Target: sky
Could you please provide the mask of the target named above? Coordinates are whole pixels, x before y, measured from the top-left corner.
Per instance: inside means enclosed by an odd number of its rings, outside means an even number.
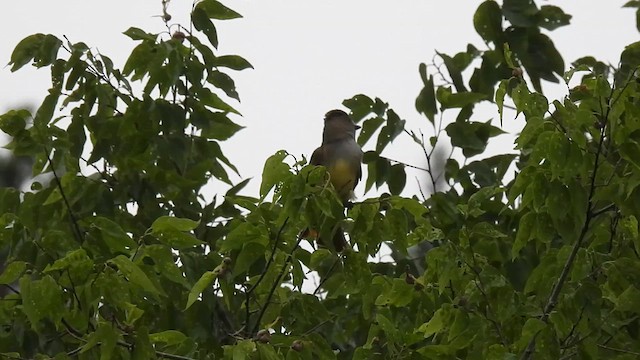
[[[237,0],[222,2],[245,16],[241,19],[216,23],[220,42],[218,54],[238,54],[249,60],[255,69],[229,73],[236,81],[241,103],[230,102],[244,115],[236,121],[247,127],[223,145],[223,150],[241,172],[241,178],[254,178],[245,192],[256,196],[264,160],[278,150],[284,149],[298,157],[309,154],[320,145],[323,115],[329,110],[342,107],[341,101],[360,93],[383,99],[407,122],[407,127],[431,135],[432,131],[425,118],[417,113],[414,106],[415,99],[422,86],[418,71],[420,62],[431,63],[436,50],[451,55],[464,50],[469,42],[482,49],[483,43],[473,28],[472,16],[481,1],[463,0],[406,0],[393,2],[378,0],[321,1],[291,0]],[[99,1],[75,0],[23,0],[10,2],[3,7],[4,30],[0,42],[0,64],[8,63],[12,50],[21,39],[33,33],[50,33],[62,38],[64,34],[73,42],[82,41],[110,57],[121,67],[135,43],[121,33],[132,25],[153,33],[166,30],[159,16],[162,12],[161,0],[121,0]],[[560,1],[535,1],[539,5],[556,5],[573,16],[571,25],[548,33],[568,65],[583,55],[592,55],[600,60],[616,64],[625,45],[639,40],[634,11],[621,8],[626,1],[564,0]],[[0,112],[25,104],[39,104],[46,94],[49,84],[49,70],[26,67],[15,73],[5,66],[0,68]],[[426,166],[421,150],[405,138],[391,144],[384,155],[416,166]],[[492,152],[513,151],[513,139],[522,124],[520,120],[507,117],[504,123],[509,134],[495,139],[488,148]],[[192,1],[172,0],[168,9],[173,22],[187,24]],[[480,106],[473,120],[484,121],[498,116],[495,105]],[[544,89],[550,100],[566,95],[566,87],[545,84]],[[408,170],[408,194],[417,193],[416,177],[423,179],[425,175],[416,170]],[[362,197],[362,188],[355,192]]]

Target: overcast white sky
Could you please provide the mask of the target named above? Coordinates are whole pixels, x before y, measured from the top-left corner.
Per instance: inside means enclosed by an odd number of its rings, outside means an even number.
[[[417,70],[420,62],[431,62],[435,50],[450,54],[463,50],[469,42],[481,48],[483,43],[473,29],[472,16],[480,1],[464,0],[410,0],[393,2],[380,0],[318,1],[284,0],[222,1],[243,15],[243,19],[217,23],[221,54],[239,54],[248,59],[256,69],[231,74],[235,80],[242,102],[235,105],[245,117],[238,122],[248,127],[222,147],[245,177],[255,177],[248,191],[256,193],[264,160],[280,148],[292,153],[309,155],[321,140],[322,117],[327,110],[340,107],[343,99],[362,93],[384,99],[408,122],[408,127],[429,131],[425,119],[416,113],[413,103],[422,85]],[[73,41],[83,41],[113,59],[116,65],[122,65],[135,43],[121,33],[132,25],[153,32],[164,31],[164,24],[155,15],[161,14],[161,0],[120,0],[100,1],[78,0],[23,0],[7,2],[3,8],[3,35],[0,39],[0,63],[7,63],[13,48],[22,38],[37,32],[66,35]],[[639,39],[633,10],[620,8],[626,1],[565,0],[561,1],[537,1],[538,6],[549,4],[556,5],[573,15],[572,25],[554,31],[550,35],[568,65],[579,56],[590,55],[615,64],[624,46]],[[27,67],[13,74],[4,66],[0,71],[0,112],[20,104],[38,104],[44,97],[49,84],[48,69],[33,70]],[[420,150],[406,141],[398,141],[389,147],[388,156],[408,163],[425,166]],[[174,21],[186,24],[192,1],[172,0],[169,9]],[[503,136],[491,147],[504,151],[513,148],[512,136]],[[546,86],[549,97],[562,96],[563,88]],[[494,107],[486,107],[486,116],[474,119],[485,121],[497,114]],[[518,122],[506,120],[507,131],[518,132]],[[423,176],[416,172],[409,172],[410,177]]]

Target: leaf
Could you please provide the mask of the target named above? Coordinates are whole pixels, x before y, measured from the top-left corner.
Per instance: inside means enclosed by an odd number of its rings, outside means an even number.
[[[364,121],[359,134],[357,141],[361,147],[365,145],[373,135],[380,127],[384,123],[384,119],[381,117],[373,117],[375,118],[370,118]]]
[[[18,280],[23,273],[24,273],[27,268],[27,263],[22,261],[13,261],[8,264],[0,276],[0,284],[11,284]]]
[[[486,95],[481,93],[465,92],[457,93],[453,93],[449,87],[438,87],[436,94],[437,99],[440,103],[442,109],[457,108],[462,108],[466,106],[475,104],[483,100],[488,99]]]
[[[424,114],[427,118],[432,124],[434,123],[435,115],[437,112],[437,105],[435,96],[435,92],[433,76],[429,76],[427,79],[426,69],[426,65],[423,63],[421,63],[419,69],[421,76],[423,79],[424,86],[416,99],[415,105],[416,109],[419,113]]]
[[[13,65],[10,71],[14,72],[21,68],[28,63],[33,60],[36,67],[42,67],[50,65],[56,60],[58,51],[62,43],[57,37],[49,34],[46,35],[39,33],[28,36],[20,41],[12,53],[10,63],[8,64]]]
[[[194,27],[199,31],[203,32],[207,37],[212,46],[217,49],[218,45],[218,40],[216,28],[210,19],[205,10],[200,7],[196,6],[191,15]]]
[[[100,232],[105,243],[112,251],[117,252],[129,253],[132,250],[137,247],[137,243],[116,223],[109,218],[101,217],[95,217],[91,223],[91,227],[97,228]]]
[[[209,65],[216,67],[224,67],[240,71],[249,68],[254,68],[247,60],[240,56],[236,55],[225,55],[221,56],[215,58]]]
[[[220,110],[227,112],[235,113],[236,114],[241,115],[240,113],[224,101],[216,94],[212,92],[207,88],[203,87],[198,90],[197,94],[200,100],[201,104]]]
[[[563,26],[569,25],[572,17],[571,15],[567,14],[560,8],[556,6],[550,5],[543,5],[540,9],[539,13],[537,14],[539,26],[551,31]]]
[[[618,296],[615,309],[618,311],[623,311],[628,312],[639,313],[640,311],[637,306],[640,301],[640,291],[635,285],[630,285]]]
[[[25,129],[27,122],[31,116],[30,111],[22,109],[20,110],[11,110],[4,114],[0,116],[0,129],[7,134],[14,137],[21,131]]]
[[[345,99],[342,103],[344,106],[351,110],[350,116],[355,123],[359,123],[362,119],[369,115],[373,110],[374,102],[371,98],[367,96],[362,94],[358,94],[349,99]]]
[[[502,13],[499,5],[494,1],[483,1],[478,7],[473,17],[474,27],[476,31],[484,40],[493,42],[497,44],[501,44],[502,30]]]
[[[496,91],[495,96],[495,100],[497,107],[498,105],[498,110],[500,117],[500,123],[502,127],[502,125],[504,112],[504,100],[507,90],[508,80],[502,80],[499,85]]]
[[[265,197],[273,187],[282,182],[286,179],[291,176],[290,167],[285,163],[283,161],[288,154],[285,151],[281,150],[268,158],[263,169],[262,178],[262,182],[260,188],[260,194],[261,198]]]
[[[139,267],[126,257],[123,255],[118,255],[118,256],[108,261],[108,263],[116,265],[119,271],[132,283],[142,288],[142,289],[155,296],[159,295],[160,293],[147,276]]]
[[[149,341],[154,344],[164,344],[167,346],[172,346],[181,344],[187,340],[187,336],[181,332],[176,330],[168,330],[156,333],[149,334]]]
[[[156,41],[157,35],[158,34],[154,34],[148,33],[146,32],[141,29],[134,27],[130,27],[130,28],[123,32],[123,34],[128,36],[129,37],[133,40],[148,40],[154,42]]]
[[[464,82],[462,76],[462,72],[464,68],[459,67],[457,63],[449,56],[439,52],[435,52],[440,56],[444,63],[457,92],[462,93],[467,91],[466,87],[464,86]]]
[[[192,288],[188,295],[187,303],[184,310],[187,310],[198,298],[203,291],[210,286],[211,286],[218,276],[222,267],[221,265],[212,271],[208,271],[204,273]]]
[[[424,337],[427,338],[434,334],[441,332],[445,327],[449,319],[449,311],[448,307],[442,307],[437,310],[428,322],[420,326],[417,331],[423,333]]]
[[[504,16],[513,26],[525,28],[534,26],[536,23],[536,16],[538,12],[538,9],[536,5],[533,1],[525,0],[504,0],[502,8],[502,12]]]
[[[169,216],[161,216],[152,223],[151,227],[152,233],[160,233],[164,231],[174,230],[177,231],[184,231],[184,232],[193,230],[199,225],[199,221],[195,221],[190,219],[180,218]]]
[[[395,164],[391,166],[387,183],[389,187],[389,191],[394,195],[399,195],[403,191],[406,184],[406,173],[404,167],[404,165],[400,164]]]
[[[477,122],[470,122],[466,123],[460,122],[455,122],[448,125],[445,129],[451,140],[452,145],[458,147],[462,148],[464,155],[468,157],[480,154],[484,151],[488,143],[489,138],[506,133],[498,128],[490,125],[490,121],[485,123]]]
[[[262,258],[264,258],[265,250],[266,248],[264,244],[255,242],[246,242],[240,252],[240,253],[234,263],[233,270],[234,277],[242,274],[250,268],[253,263]]]
[[[215,0],[202,0],[197,3],[196,8],[204,10],[208,17],[211,18],[221,20],[226,20],[238,18],[242,17],[241,15],[229,8],[225,6],[221,3]]]
[[[535,318],[528,318],[522,329],[521,337],[518,341],[519,348],[524,349],[534,336],[547,326],[542,320]]]
[[[521,218],[519,224],[517,233],[516,238],[511,251],[512,253],[512,259],[516,259],[519,255],[520,250],[525,247],[531,237],[534,233],[536,224],[536,217],[534,212],[528,212]]]
[[[375,306],[383,306],[392,305],[398,307],[405,307],[410,304],[413,299],[413,295],[415,292],[413,285],[408,284],[404,279],[393,279],[392,286],[387,288],[375,301]]]
[[[62,317],[66,313],[63,301],[62,290],[56,282],[51,276],[47,275],[40,280],[32,280],[26,275],[19,280],[20,292],[22,299],[22,309],[27,316],[31,325],[32,329],[38,329],[40,320],[47,319],[58,325]]]
[[[207,81],[216,87],[224,91],[226,95],[239,101],[239,95],[236,90],[235,83],[231,77],[226,74],[216,70],[210,72],[209,76],[207,77]]]
[[[244,221],[232,229],[222,243],[221,247],[221,251],[240,249],[248,243],[252,242],[261,244],[265,246],[267,245],[269,241],[267,229],[262,224],[258,225]]]

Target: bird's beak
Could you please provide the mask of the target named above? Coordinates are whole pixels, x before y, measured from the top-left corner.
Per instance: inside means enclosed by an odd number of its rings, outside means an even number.
[[[361,129],[361,126],[357,125],[355,125],[355,129],[358,130],[356,129]]]

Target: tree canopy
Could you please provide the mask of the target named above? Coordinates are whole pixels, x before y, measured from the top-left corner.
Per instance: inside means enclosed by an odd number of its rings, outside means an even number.
[[[361,187],[389,189],[386,193],[344,206],[332,188],[323,167],[308,165],[305,157],[282,150],[267,158],[257,194],[243,194],[247,180],[232,184],[228,174],[238,171],[223,152],[224,143],[243,128],[228,116],[239,113],[231,103],[240,98],[231,73],[253,67],[240,55],[219,53],[216,23],[242,16],[216,0],[196,1],[188,24],[173,24],[166,10],[162,19],[171,31],[153,34],[132,26],[123,33],[137,44],[122,68],[87,44],[51,34],[33,34],[18,43],[10,58],[12,72],[29,65],[51,69],[51,87],[36,112],[16,108],[0,116],[0,129],[13,139],[7,147],[14,155],[33,159],[31,188],[0,187],[0,257],[5,261],[0,277],[0,354],[7,359],[518,359],[633,359],[640,356],[640,239],[638,227],[640,204],[640,41],[626,46],[617,65],[586,56],[567,64],[551,39],[553,30],[570,24],[571,16],[556,6],[525,0],[484,1],[479,4],[472,21],[484,44],[470,44],[455,54],[436,53],[437,66],[419,64],[417,74],[425,85],[415,99],[416,112],[424,116],[424,128],[411,129],[385,100],[359,93],[342,103],[361,127],[358,144],[376,144],[363,158],[367,173]],[[403,196],[407,179],[403,159],[388,159],[383,152],[400,136],[409,136],[427,159],[426,174],[434,192]],[[525,119],[513,149],[490,157],[484,153],[492,138],[503,133],[502,122],[515,116]],[[347,231],[350,247],[340,253],[300,237],[300,230],[312,227],[327,236],[339,226]],[[565,84],[569,95],[549,100],[542,92],[542,81]],[[224,182],[231,188],[206,202],[203,187]],[[494,104],[495,117],[488,121],[474,112],[480,103]],[[441,167],[436,166],[437,148],[450,145],[453,150]],[[625,6],[636,10],[640,20],[640,1],[629,1]],[[390,254],[390,261],[378,261],[381,252]]]

